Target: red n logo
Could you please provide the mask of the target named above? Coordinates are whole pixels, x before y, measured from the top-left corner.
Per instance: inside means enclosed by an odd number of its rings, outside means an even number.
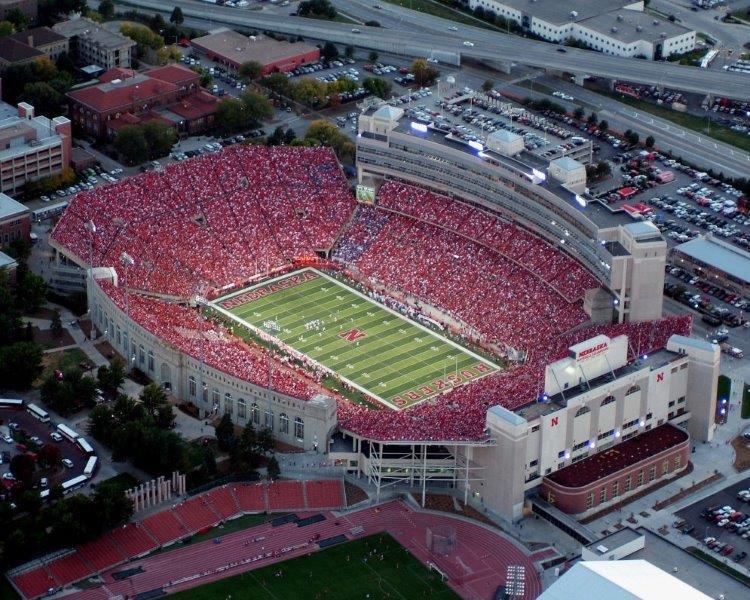
[[[558,425],[559,421],[559,417],[554,417],[550,419],[550,424],[551,426],[555,426]]]
[[[664,380],[664,373],[658,373],[656,376],[656,382],[660,382]]]
[[[366,337],[366,333],[356,328],[354,328],[337,334],[344,339],[349,342],[354,342],[361,338]]]

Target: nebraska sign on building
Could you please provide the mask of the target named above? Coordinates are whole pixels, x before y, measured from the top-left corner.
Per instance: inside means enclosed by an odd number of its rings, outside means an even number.
[[[600,335],[570,347],[571,358],[579,363],[604,354],[609,350],[610,340],[607,336]]]

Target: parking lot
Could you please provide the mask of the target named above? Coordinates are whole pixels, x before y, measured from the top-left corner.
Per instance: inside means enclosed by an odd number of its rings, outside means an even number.
[[[73,466],[62,466],[56,469],[43,469],[37,468],[33,477],[34,486],[38,486],[42,478],[47,477],[49,487],[69,480],[83,473],[87,457],[76,445],[64,438],[57,441],[50,436],[55,430],[56,423],[51,422],[46,424],[39,421],[23,410],[0,409],[0,456],[2,460],[1,467],[4,490],[12,486],[14,482],[5,475],[10,472],[10,462],[15,455],[26,452],[37,453],[42,446],[49,443],[54,444],[59,448],[62,460],[70,460]]]
[[[747,557],[750,552],[750,502],[738,498],[739,491],[750,489],[750,478],[747,478],[677,512],[676,516],[685,523],[684,531],[699,542],[701,548],[730,558],[746,566],[748,562]],[[712,512],[727,507],[726,518],[721,518]]]

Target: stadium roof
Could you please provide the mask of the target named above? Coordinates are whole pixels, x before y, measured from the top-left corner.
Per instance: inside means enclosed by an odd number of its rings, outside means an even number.
[[[667,598],[679,598],[679,600],[710,600],[710,597],[645,560],[623,560],[619,561],[585,561],[576,563],[573,568],[556,581],[540,596],[538,600],[588,600],[592,598],[600,598],[610,600],[663,600]]]
[[[727,244],[710,236],[694,238],[674,248],[674,250],[717,270],[725,272],[730,276],[744,283],[750,283],[750,254],[735,246]]]

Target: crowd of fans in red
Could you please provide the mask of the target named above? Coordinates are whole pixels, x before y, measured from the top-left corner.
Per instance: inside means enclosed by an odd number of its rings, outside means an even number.
[[[404,411],[373,410],[338,399],[338,419],[342,428],[379,440],[433,440],[482,438],[487,408],[496,404],[512,409],[534,401],[541,392],[544,364],[563,356],[569,346],[598,334],[629,335],[631,351],[641,353],[664,346],[672,333],[689,333],[689,316],[647,323],[575,328],[587,321],[579,297],[597,282],[571,258],[522,229],[477,208],[392,181],[381,186],[377,206],[355,205],[333,154],[327,149],[240,147],[168,167],[163,173],[149,173],[77,196],[52,234],[54,240],[87,263],[88,240],[93,240],[93,263],[122,270],[118,258],[124,250],[136,259],[127,276],[130,318],[179,350],[233,376],[264,387],[268,385],[268,356],[186,306],[139,295],[138,290],[185,298],[200,290],[203,294],[315,255],[315,250],[335,247],[334,257],[362,274],[442,309],[477,330],[486,341],[527,350],[525,365],[470,383]],[[273,358],[272,385],[279,392],[308,400],[316,392],[312,382]],[[102,281],[102,287],[121,309],[125,306],[123,287]],[[98,228],[92,236],[83,227],[90,218]]]
[[[88,264],[90,255],[95,266],[117,266],[123,250],[135,258],[135,264],[127,270],[128,288],[168,295],[184,296],[241,282],[289,263],[294,258],[315,256],[315,250],[329,248],[352,211],[355,204],[331,149],[247,146],[226,148],[220,155],[211,155],[171,165],[162,171],[145,173],[118,183],[78,194],[53,232],[51,238]],[[97,227],[93,235],[84,228],[89,220]]]

